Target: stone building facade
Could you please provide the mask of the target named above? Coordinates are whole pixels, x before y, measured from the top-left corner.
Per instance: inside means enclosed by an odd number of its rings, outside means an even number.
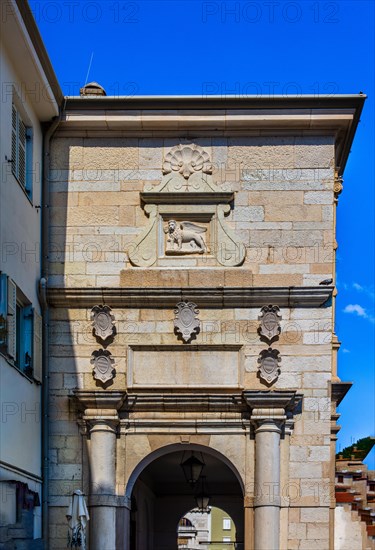
[[[336,406],[349,387],[337,378],[336,357],[339,344],[334,330],[335,228],[337,198],[342,188],[341,179],[364,100],[363,96],[276,98],[114,98],[87,96],[68,98],[51,140],[49,180],[49,257],[47,293],[50,325],[48,340],[50,401],[49,451],[50,549],[66,547],[66,508],[73,489],[84,489],[90,509],[89,549],[95,550],[138,549],[170,550],[177,547],[177,528],[180,518],[194,507],[193,490],[183,477],[181,462],[192,455],[203,462],[212,505],[223,509],[235,522],[238,549],[333,549]]]

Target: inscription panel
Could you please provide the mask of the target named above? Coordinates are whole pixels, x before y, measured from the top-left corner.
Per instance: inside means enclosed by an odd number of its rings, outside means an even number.
[[[128,351],[128,387],[138,388],[143,387],[193,388],[202,387],[230,387],[237,388],[241,387],[242,359],[241,346],[132,346]]]

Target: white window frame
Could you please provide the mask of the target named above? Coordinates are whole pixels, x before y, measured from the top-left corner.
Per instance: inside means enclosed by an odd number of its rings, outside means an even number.
[[[223,530],[231,530],[231,519],[226,517],[224,518],[223,519]]]

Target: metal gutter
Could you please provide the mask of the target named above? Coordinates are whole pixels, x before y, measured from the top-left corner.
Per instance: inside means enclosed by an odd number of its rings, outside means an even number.
[[[43,374],[42,393],[42,475],[43,479],[42,492],[42,535],[45,549],[49,549],[49,368],[48,353],[49,309],[47,297],[47,290],[49,267],[49,204],[50,204],[49,187],[50,145],[51,138],[57,129],[61,120],[62,112],[61,108],[59,117],[55,118],[44,134],[43,145],[43,166],[42,189],[42,256],[41,261],[42,265],[39,292],[42,311],[42,370]]]

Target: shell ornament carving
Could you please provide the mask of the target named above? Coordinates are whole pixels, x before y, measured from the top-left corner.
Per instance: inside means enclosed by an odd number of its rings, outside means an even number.
[[[91,318],[92,324],[94,331],[95,336],[104,342],[105,341],[114,334],[114,315],[111,314],[111,308],[108,306],[97,305],[92,308],[91,313]]]
[[[196,304],[192,302],[180,302],[176,304],[174,324],[176,332],[181,334],[182,337],[185,342],[189,342],[192,338],[195,335],[199,332],[200,328],[200,321],[197,316],[199,313],[199,311]]]
[[[92,358],[89,362],[94,365],[93,373],[94,379],[98,380],[104,384],[105,384],[114,378],[115,370],[113,366],[114,360],[111,354],[108,350],[99,349],[92,353]]]
[[[179,144],[170,150],[165,157],[163,165],[163,174],[168,174],[173,171],[178,172],[187,180],[193,173],[200,171],[207,174],[212,174],[212,167],[208,153],[199,146],[194,144],[190,145],[183,145]]]

